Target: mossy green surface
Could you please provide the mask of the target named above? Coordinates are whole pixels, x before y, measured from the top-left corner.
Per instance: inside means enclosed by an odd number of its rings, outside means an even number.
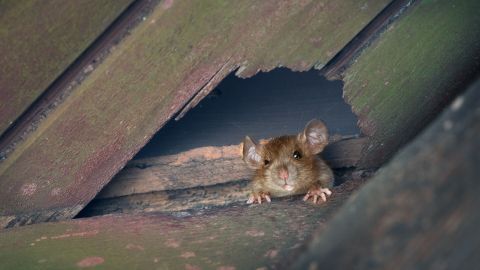
[[[299,198],[288,200],[275,200],[270,204],[250,206],[239,206],[227,209],[212,210],[200,215],[177,217],[156,214],[107,216],[56,223],[39,224],[0,231],[0,269],[76,269],[86,267],[90,261],[90,266],[96,269],[223,269],[255,269],[261,267],[267,267],[284,260],[299,250],[300,246],[317,227],[324,223],[348,196],[344,196],[333,200],[326,205],[316,206],[304,202]]]
[[[345,73],[344,95],[361,119],[362,131],[373,136],[370,146],[366,149],[364,162],[365,166],[380,164],[388,158],[403,144],[419,132],[458,91],[459,86],[468,82],[478,70],[480,54],[480,2],[472,0],[436,1],[420,1],[386,30],[371,46],[367,48]]]
[[[112,22],[133,0],[105,0],[99,1],[91,0],[73,1],[51,0],[28,0],[22,1],[6,0],[0,2],[0,95],[0,134],[60,75]]]
[[[266,1],[163,1],[118,45],[113,48],[111,53],[57,109],[51,113],[27,139],[5,160],[0,165],[0,215],[32,214],[37,221],[48,219],[41,212],[50,209],[83,207],[143,145],[172,116],[225,64],[228,70],[241,66],[246,67],[240,75],[247,76],[259,70],[270,70],[279,64],[299,70],[308,70],[316,63],[325,63],[371,20],[389,1],[364,1],[367,5],[359,5],[357,1],[304,1],[298,6],[290,2]],[[71,218],[75,213],[71,212],[56,218]]]

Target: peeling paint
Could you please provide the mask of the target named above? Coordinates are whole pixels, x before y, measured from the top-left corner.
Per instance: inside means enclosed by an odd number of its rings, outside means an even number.
[[[31,196],[36,192],[37,188],[37,184],[35,183],[27,183],[29,184],[24,184],[21,188],[21,192],[23,196]]]
[[[189,258],[194,257],[196,256],[195,252],[188,251],[186,252],[182,252],[182,255],[181,253],[180,257],[185,258]]]
[[[165,243],[165,244],[167,247],[176,248],[180,247],[180,242],[174,239],[168,239]]]
[[[264,236],[265,234],[265,232],[254,229],[247,231],[244,233],[249,236],[256,237]]]
[[[98,230],[95,230],[91,231],[79,232],[63,234],[61,235],[51,236],[50,239],[54,240],[59,239],[63,239],[73,237],[87,237],[96,235],[100,232]],[[44,240],[44,238],[41,239]]]
[[[232,266],[221,266],[216,269],[218,270],[236,270],[236,267]]]
[[[169,9],[173,6],[174,2],[174,0],[164,0],[162,3],[162,8],[165,10]]]
[[[105,262],[104,258],[100,257],[87,257],[83,259],[76,264],[79,268],[83,268],[92,267],[103,264]]]
[[[185,264],[185,270],[201,270],[201,268],[195,265],[187,264]]]
[[[125,248],[129,250],[133,250],[144,251],[145,249],[144,247],[140,245],[134,244],[128,243],[130,244],[127,244]]]

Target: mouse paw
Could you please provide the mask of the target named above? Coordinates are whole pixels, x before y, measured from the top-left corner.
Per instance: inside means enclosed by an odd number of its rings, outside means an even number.
[[[313,188],[310,188],[305,196],[304,195],[303,201],[307,201],[308,199],[312,197],[313,199],[313,203],[316,204],[321,201],[318,200],[320,197],[323,202],[326,202],[327,198],[327,196],[329,196],[333,193],[327,188],[315,187],[311,187]]]
[[[271,202],[270,194],[266,192],[255,192],[250,195],[248,201],[247,199],[247,204],[257,203],[260,204],[262,203],[262,200],[269,202]]]

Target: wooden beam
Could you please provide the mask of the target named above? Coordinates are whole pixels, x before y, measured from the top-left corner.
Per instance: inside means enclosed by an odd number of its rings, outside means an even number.
[[[245,203],[251,190],[250,184],[250,180],[238,180],[225,183],[207,186],[198,186],[190,188],[152,191],[147,193],[134,191],[127,195],[117,196],[111,193],[104,195],[101,193],[88,205],[81,211],[77,217],[88,217],[118,213],[134,213],[157,212],[194,211],[219,207],[241,205]],[[355,170],[348,170],[336,176],[336,183],[342,183],[332,191],[341,194],[346,192],[350,192],[357,188],[373,174],[373,171]],[[297,195],[296,200],[302,200]]]
[[[154,214],[130,215],[111,215],[93,218],[77,219],[69,221],[38,224],[4,230],[0,230],[0,269],[30,269],[35,268],[58,269],[83,268],[96,266],[111,269],[255,269],[266,268],[276,263],[302,249],[303,242],[314,230],[325,223],[350,195],[353,189],[335,192],[332,199],[326,204],[315,206],[297,199],[280,199],[268,204],[249,206],[244,204],[222,209],[206,210],[201,213],[179,212],[174,215]]]
[[[316,233],[310,243],[308,249],[291,269],[416,269],[473,269],[479,266],[480,236],[477,231],[480,226],[480,211],[478,211],[480,186],[478,179],[480,172],[480,141],[478,137],[480,130],[480,80],[464,94],[456,99],[432,125],[397,155],[347,203],[321,233]]]
[[[438,1],[420,1],[407,10],[373,41],[361,53],[344,72],[344,97],[359,118],[359,126],[364,134],[372,138],[365,147],[360,167],[375,167],[386,161],[402,146],[416,135],[457,95],[477,77],[480,64],[480,43],[478,38],[480,34],[480,13],[475,11],[480,10],[480,2],[475,0],[442,0]]]
[[[203,147],[194,149],[174,155],[165,156],[135,160],[129,162],[96,197],[97,199],[124,196],[136,194],[188,188],[221,184],[250,178],[252,172],[247,167],[242,159],[242,145],[236,145],[220,147]],[[325,150],[324,158],[335,168],[354,167],[360,157],[366,138],[349,138],[332,143]]]
[[[15,221],[20,224],[56,219],[70,218],[77,214],[150,138],[169,119],[185,106],[189,100],[220,72],[223,76],[236,68],[239,76],[248,77],[262,70],[266,71],[281,65],[296,70],[306,70],[326,63],[381,10],[388,4],[387,0],[370,1],[368,5],[361,5],[356,1],[333,1],[329,2],[305,1],[300,4],[287,1],[280,4],[276,1],[237,1],[229,2],[213,1],[164,1],[155,6],[124,40],[114,47],[106,58],[72,93],[66,100],[52,111],[25,140],[18,144],[13,152],[0,165],[0,219]],[[16,222],[8,222],[10,227]]]

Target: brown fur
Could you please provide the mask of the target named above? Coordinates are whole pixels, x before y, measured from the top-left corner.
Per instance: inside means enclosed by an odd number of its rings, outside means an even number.
[[[253,194],[259,194],[264,193],[269,194],[274,197],[298,194],[305,194],[309,189],[317,187],[322,188],[331,188],[333,184],[333,173],[326,163],[317,155],[326,146],[328,139],[328,134],[323,122],[316,120],[312,120],[307,126],[305,130],[296,136],[283,136],[275,138],[263,145],[255,144],[251,139],[247,137],[244,142],[244,159],[250,167],[255,168],[255,173],[252,184]],[[287,180],[279,178],[279,170],[287,170],[289,176]],[[316,128],[313,135],[322,135],[317,140],[313,139],[310,133],[312,128]],[[251,147],[255,147],[256,159],[251,159]],[[301,159],[295,159],[293,154],[297,150],[301,155]],[[286,190],[283,186],[286,184],[292,186],[293,190]],[[265,166],[265,160],[270,162]]]

